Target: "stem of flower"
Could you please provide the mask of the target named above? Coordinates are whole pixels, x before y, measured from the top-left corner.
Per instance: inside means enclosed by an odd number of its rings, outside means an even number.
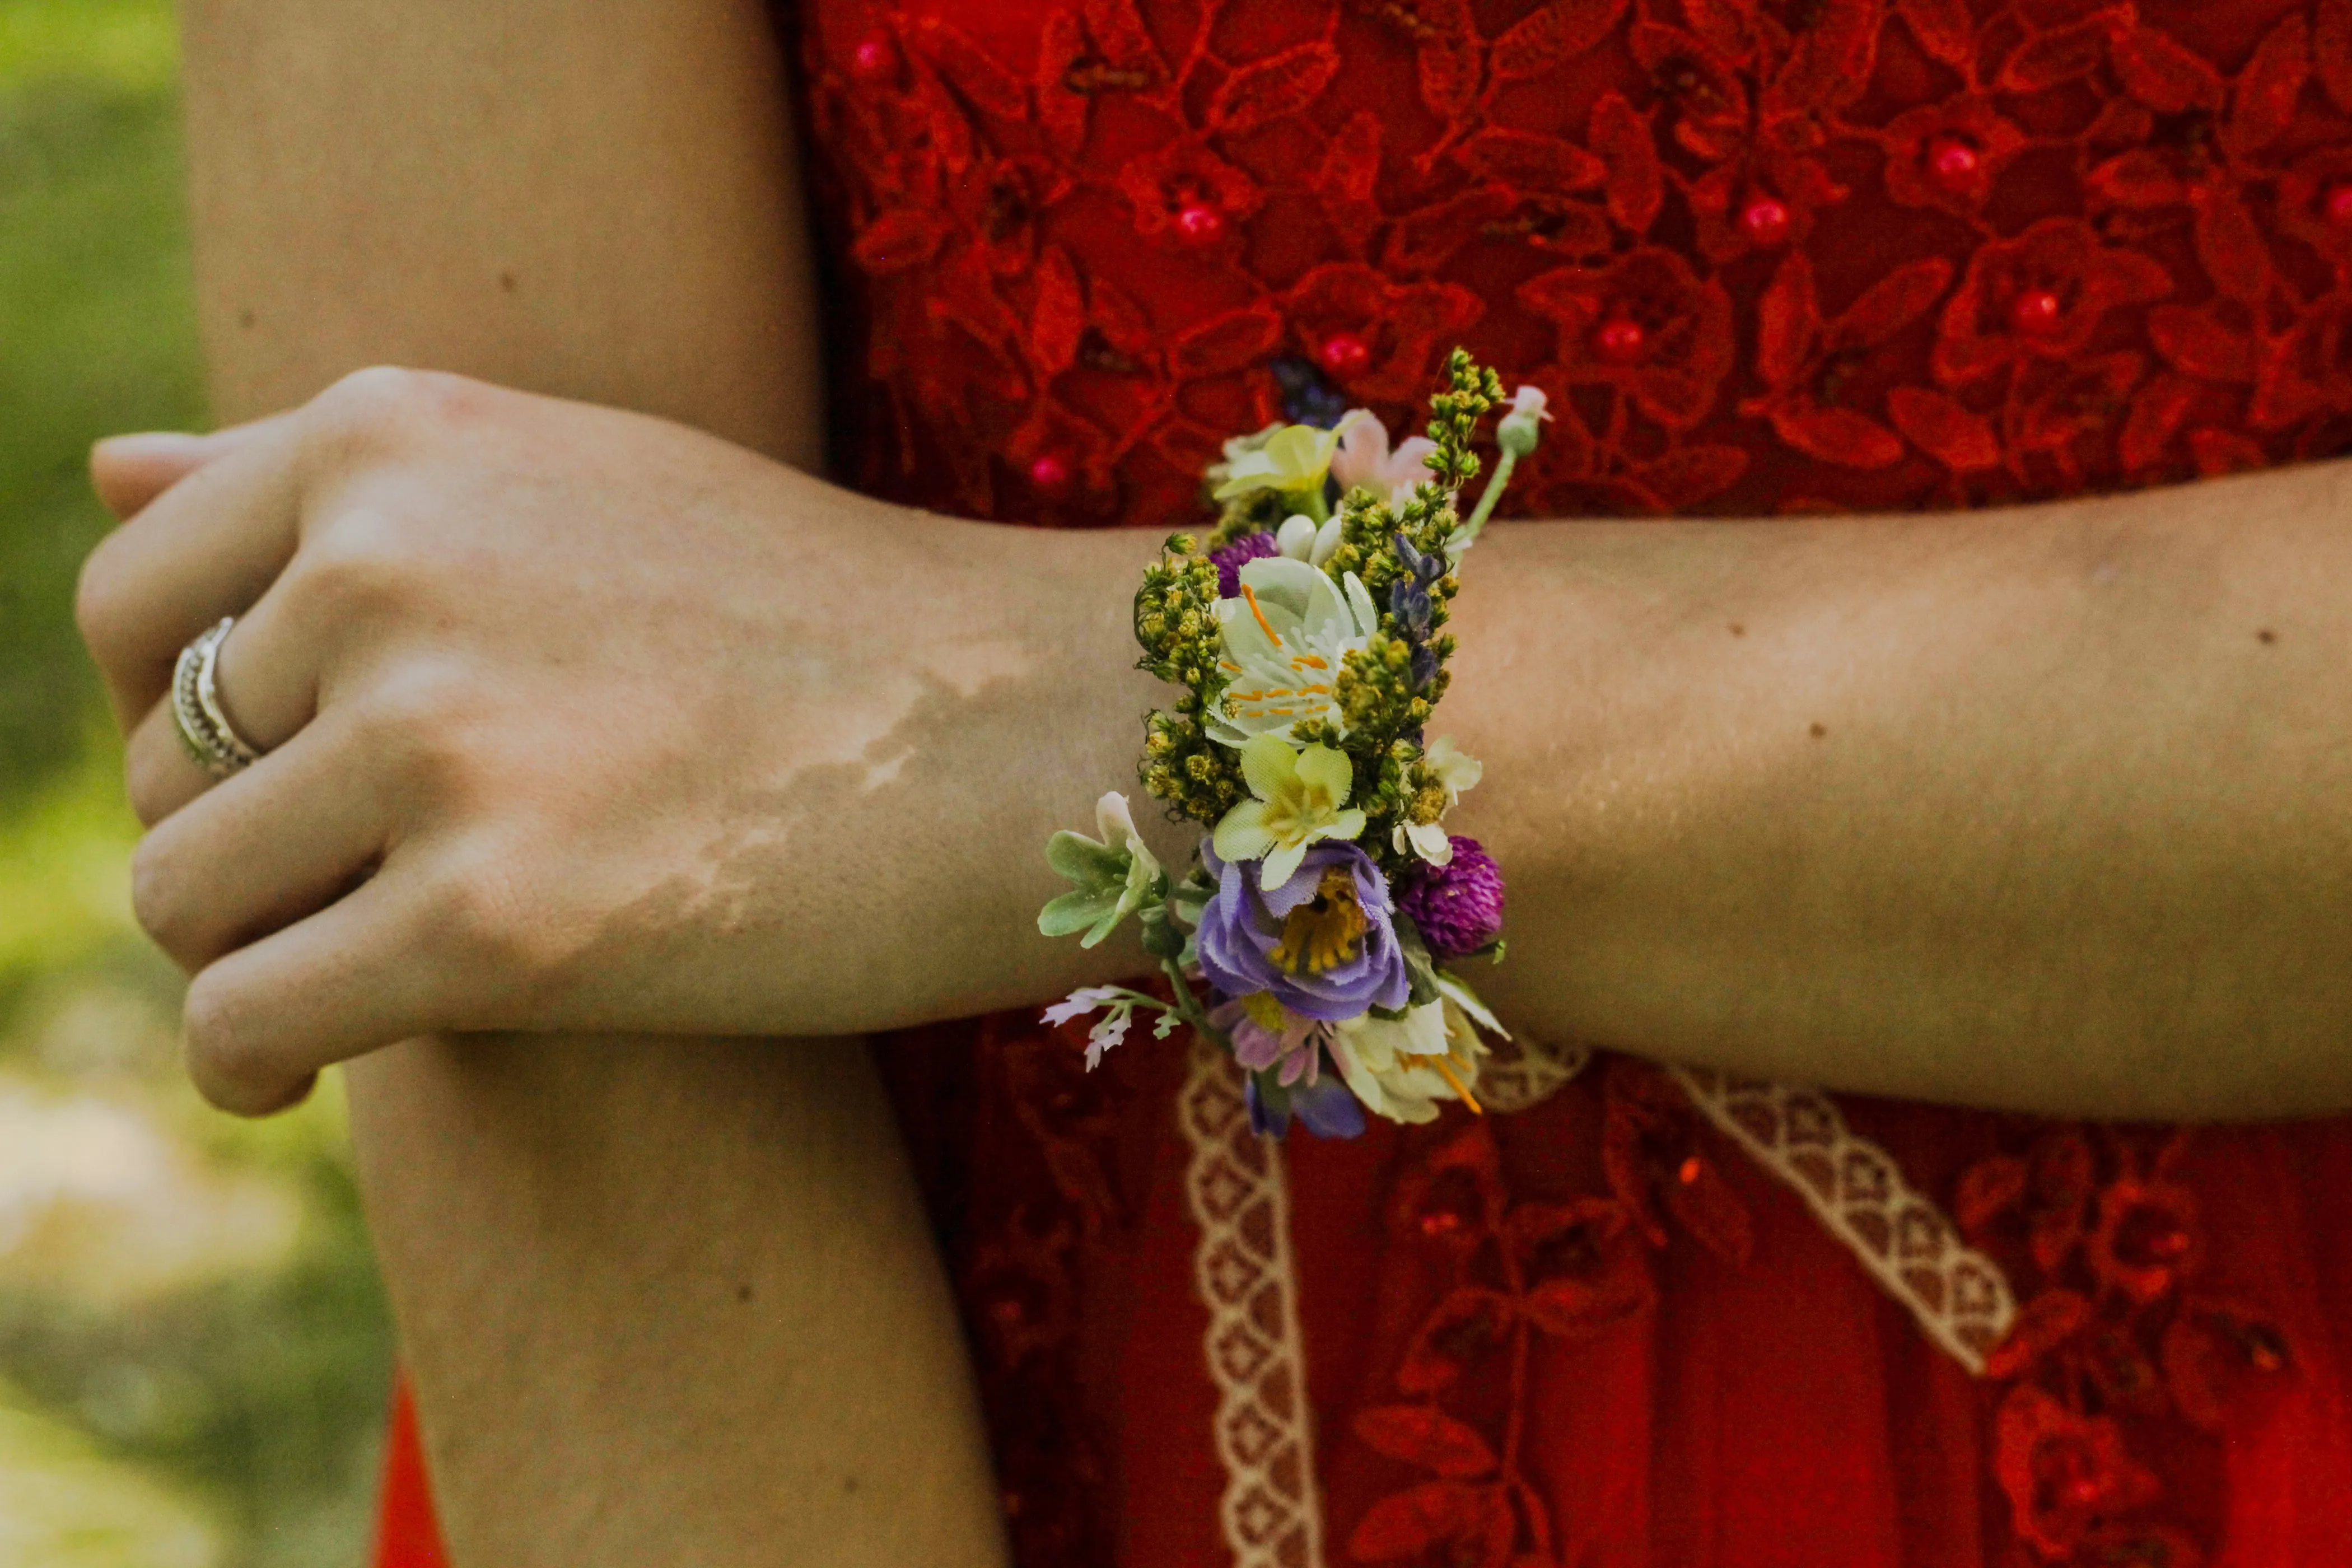
[[[1456,535],[1465,550],[1475,541],[1502,497],[1517,460],[1517,453],[1505,449],[1501,454],[1489,480],[1472,515]]]
[[[1319,479],[1309,490],[1293,492],[1293,498],[1303,502],[1301,510],[1314,521],[1318,527],[1328,520],[1329,514],[1324,493],[1325,484]]]
[[[1211,1024],[1178,963],[1173,959],[1161,959],[1161,967],[1170,979],[1175,999],[1174,1011],[1199,1034],[1229,1049],[1231,1045],[1222,1031]]]

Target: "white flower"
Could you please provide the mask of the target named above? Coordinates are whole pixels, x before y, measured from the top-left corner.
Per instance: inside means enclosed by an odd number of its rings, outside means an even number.
[[[1462,751],[1450,737],[1438,737],[1428,746],[1423,758],[1424,768],[1446,789],[1449,805],[1458,805],[1461,795],[1475,786],[1483,778],[1483,763]]]
[[[1287,742],[1297,723],[1309,719],[1339,722],[1334,689],[1335,678],[1348,654],[1362,649],[1378,623],[1378,613],[1368,591],[1351,572],[1340,584],[1306,562],[1278,555],[1247,562],[1239,571],[1241,596],[1218,601],[1215,611],[1221,626],[1228,685],[1207,727],[1213,740],[1238,748],[1258,734],[1271,734]]]
[[[1292,514],[1281,526],[1276,534],[1276,545],[1281,554],[1290,559],[1304,561],[1315,567],[1320,568],[1337,549],[1342,534],[1342,520],[1335,515],[1318,527],[1313,519],[1304,514]]]
[[[1103,1054],[1121,1042],[1129,1030],[1137,996],[1119,986],[1083,987],[1045,1010],[1042,1019],[1048,1026],[1056,1026],[1107,1006],[1109,1011],[1089,1029],[1086,1063],[1087,1071],[1093,1071],[1099,1066]]]
[[[1447,808],[1458,804],[1461,795],[1475,785],[1483,775],[1483,763],[1463,752],[1449,737],[1440,737],[1430,744],[1423,759],[1424,771],[1445,789]],[[1391,843],[1398,855],[1412,853],[1430,865],[1440,868],[1450,864],[1454,855],[1451,838],[1438,821],[1414,824],[1400,823],[1392,829]]]
[[[1057,1026],[1116,1001],[1122,995],[1121,988],[1114,985],[1079,988],[1063,1001],[1047,1007],[1042,1021],[1049,1026]]]
[[[1129,805],[1123,793],[1108,791],[1097,803],[1097,829],[1103,845],[1114,847],[1123,844],[1131,858],[1127,880],[1127,890],[1133,901],[1129,908],[1139,906],[1147,897],[1153,881],[1160,873],[1162,867],[1138,832],[1133,821]]]
[[[1436,448],[1434,442],[1425,437],[1411,437],[1391,453],[1387,428],[1367,410],[1355,408],[1343,416],[1336,430],[1339,443],[1329,468],[1344,492],[1360,486],[1370,489],[1395,510],[1411,502],[1418,484],[1433,479],[1424,461]]]
[[[1114,1009],[1095,1024],[1089,1031],[1086,1061],[1087,1070],[1091,1071],[1098,1068],[1103,1054],[1124,1040],[1131,1023],[1132,1010],[1130,1006]]]
[[[1454,856],[1451,838],[1441,823],[1399,824],[1392,830],[1391,842],[1396,854],[1414,854],[1429,865],[1441,868],[1449,865]]]
[[[1263,448],[1271,437],[1284,427],[1284,422],[1276,421],[1254,433],[1227,438],[1223,444],[1222,452],[1224,462],[1227,466],[1238,461],[1248,455]]]
[[[1328,1043],[1334,1061],[1349,1087],[1370,1112],[1394,1121],[1420,1123],[1436,1119],[1439,1100],[1461,1100],[1474,1107],[1479,1059],[1487,1052],[1466,1014],[1446,994],[1441,1000],[1409,1009],[1402,1020],[1384,1020],[1367,1015],[1335,1025]]]

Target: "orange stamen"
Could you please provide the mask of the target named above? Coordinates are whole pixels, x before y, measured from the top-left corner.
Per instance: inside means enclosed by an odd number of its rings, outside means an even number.
[[[1427,1057],[1417,1059],[1428,1062],[1445,1080],[1468,1108],[1475,1114],[1484,1115],[1483,1109],[1469,1090],[1451,1069],[1447,1057]]]
[[[1272,644],[1278,648],[1283,646],[1280,638],[1274,631],[1259,605],[1250,584],[1243,584],[1240,589],[1252,614]]]

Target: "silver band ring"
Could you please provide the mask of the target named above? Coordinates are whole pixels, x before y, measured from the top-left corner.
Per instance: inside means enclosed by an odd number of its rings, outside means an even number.
[[[191,642],[180,654],[172,688],[171,703],[176,728],[191,757],[213,777],[224,779],[253,764],[262,753],[237,735],[220,702],[217,683],[217,664],[220,647],[236,623],[234,617],[226,617]]]

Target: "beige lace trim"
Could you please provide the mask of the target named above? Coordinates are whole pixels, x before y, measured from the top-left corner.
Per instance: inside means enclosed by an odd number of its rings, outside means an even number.
[[[1192,1151],[1187,1181],[1189,1205],[1200,1231],[1195,1256],[1196,1285],[1210,1314],[1205,1357],[1219,1399],[1213,1437],[1227,1477],[1220,1515],[1236,1568],[1322,1568],[1321,1518],[1290,1235],[1286,1167],[1281,1141],[1261,1138],[1248,1125],[1241,1070],[1222,1049],[1196,1039],[1181,1102],[1181,1121]]]
[[[1281,1142],[1258,1137],[1249,1128],[1241,1071],[1223,1050],[1196,1041],[1181,1104],[1181,1124],[1192,1152],[1187,1179],[1189,1208],[1200,1230],[1195,1257],[1196,1285],[1210,1313],[1205,1361],[1220,1401],[1213,1436],[1228,1479],[1220,1508],[1223,1531],[1236,1568],[1322,1568],[1321,1519],[1289,1229],[1286,1171]],[[1558,1090],[1586,1065],[1589,1051],[1506,1042],[1482,1066],[1477,1091],[1489,1110],[1505,1113],[1528,1109]]]
[[[1994,1261],[1962,1244],[1956,1228],[1936,1205],[1908,1184],[1893,1159],[1879,1146],[1852,1133],[1835,1102],[1819,1090],[1726,1078],[1676,1068],[1673,1071],[1698,1110],[1800,1195],[1891,1295],[1909,1310],[1930,1339],[1976,1375],[1983,1375],[1985,1356],[2007,1333],[2016,1312],[2013,1291]]]
[[[1280,1141],[1261,1139],[1249,1129],[1241,1070],[1215,1046],[1195,1041],[1181,1104],[1181,1122],[1192,1152],[1187,1177],[1188,1206],[1198,1226],[1195,1284],[1209,1312],[1205,1363],[1218,1398],[1214,1442],[1227,1478],[1219,1512],[1234,1568],[1321,1568],[1324,1561],[1307,1368],[1290,1239],[1286,1167]],[[1801,1198],[1940,1348],[1980,1376],[1986,1353],[2005,1336],[2015,1315],[2014,1296],[1997,1264],[1962,1244],[1948,1217],[1906,1183],[1885,1151],[1851,1132],[1834,1101],[1819,1091],[1672,1068],[1696,1109]],[[1591,1058],[1582,1048],[1507,1042],[1483,1065],[1477,1090],[1491,1112],[1509,1114],[1538,1105],[1575,1077]]]
[[[1583,1047],[1552,1045],[1522,1037],[1493,1043],[1490,1054],[1481,1064],[1475,1090],[1483,1107],[1491,1113],[1512,1114],[1538,1106],[1577,1076],[1590,1061],[1591,1052]]]

